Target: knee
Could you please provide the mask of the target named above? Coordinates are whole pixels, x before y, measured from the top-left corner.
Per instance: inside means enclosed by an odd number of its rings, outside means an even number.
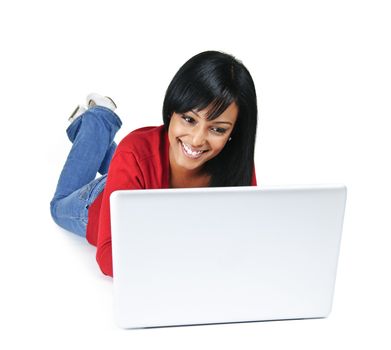
[[[56,206],[57,200],[53,199],[50,203],[50,210],[51,216],[53,220],[57,225],[58,223],[58,218],[56,214]]]

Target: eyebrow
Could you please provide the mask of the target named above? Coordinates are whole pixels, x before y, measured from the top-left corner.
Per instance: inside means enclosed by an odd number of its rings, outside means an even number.
[[[232,123],[227,121],[217,121],[213,120],[212,122],[218,124],[228,124],[232,126]],[[193,110],[189,111],[191,112],[197,116],[197,117],[202,118]]]

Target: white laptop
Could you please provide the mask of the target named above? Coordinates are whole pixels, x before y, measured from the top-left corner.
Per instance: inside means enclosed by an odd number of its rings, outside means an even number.
[[[320,186],[261,187],[236,187],[136,190],[116,191],[110,196],[112,233],[114,306],[116,323],[123,328],[136,328],[170,326],[327,317],[331,311],[346,199],[346,187],[342,185],[324,185]]]

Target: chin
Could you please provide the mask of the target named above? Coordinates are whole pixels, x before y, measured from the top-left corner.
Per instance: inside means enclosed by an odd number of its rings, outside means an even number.
[[[187,162],[186,162],[183,161],[178,163],[181,167],[187,170],[192,171],[199,169],[201,169],[205,162],[201,162],[196,164],[190,164]]]

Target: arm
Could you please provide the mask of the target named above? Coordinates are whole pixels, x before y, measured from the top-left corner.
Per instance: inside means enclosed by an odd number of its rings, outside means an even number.
[[[113,276],[112,259],[111,233],[110,212],[110,205],[109,201],[110,195],[114,190],[139,189],[144,189],[145,185],[142,172],[136,159],[132,152],[125,152],[117,149],[116,153],[111,161],[106,184],[102,199],[102,203],[100,211],[99,224],[96,259],[101,270],[106,275]]]

